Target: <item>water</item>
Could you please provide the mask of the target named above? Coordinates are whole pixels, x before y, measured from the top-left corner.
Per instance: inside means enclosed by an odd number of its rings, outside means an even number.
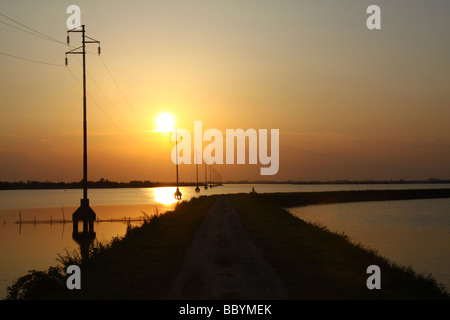
[[[202,186],[199,194],[195,193],[195,187],[179,187],[183,195],[183,200],[188,200],[192,197],[200,195],[225,194],[236,193],[249,193],[254,186],[256,192],[305,192],[328,191],[355,190],[411,189],[442,188],[450,188],[450,184],[332,184],[316,185],[272,184],[229,184],[218,187],[211,188],[204,190]],[[82,190],[78,189],[72,189],[62,190],[0,190],[0,209],[39,208],[69,206],[78,206],[82,197]],[[173,195],[175,188],[171,187],[164,187],[160,188],[128,188],[106,189],[90,189],[88,195],[91,205],[134,204],[159,204],[161,199],[164,203],[173,203]]]
[[[83,190],[66,189],[68,190],[0,190],[0,298],[6,297],[6,287],[12,284],[16,278],[26,274],[30,270],[45,270],[50,266],[58,264],[56,259],[58,254],[64,254],[66,250],[70,252],[78,248],[78,244],[72,239],[72,223],[57,223],[63,219],[70,220],[73,212],[79,205]],[[88,194],[91,206],[97,214],[97,218],[103,220],[120,218],[125,219],[143,216],[143,212],[150,215],[156,212],[164,212],[173,208],[176,202],[173,196],[176,188],[170,187],[157,188],[90,189]],[[202,195],[241,193],[249,193],[254,186],[255,192],[304,192],[350,190],[411,189],[432,188],[450,188],[450,184],[433,184],[385,185],[381,184],[367,185],[316,185],[240,184],[238,185],[226,185],[205,190],[202,186],[200,194],[194,192],[194,187],[180,187],[184,201]],[[107,241],[116,236],[122,236],[126,231],[126,222],[95,222],[96,240]],[[441,215],[421,217],[422,213],[414,211],[416,215],[407,217],[395,226],[405,228],[406,232],[412,228],[421,228],[411,226],[412,221],[424,221],[441,224]],[[416,239],[427,239],[426,243],[432,245],[433,241],[443,242],[433,233],[433,238],[426,235],[418,235]],[[368,202],[360,210],[366,214],[360,217],[368,223],[375,219],[365,211]],[[439,265],[443,263],[441,258],[435,258],[427,263]],[[404,253],[400,250],[392,253],[394,257],[400,256]],[[378,239],[393,242],[385,234]],[[55,223],[33,223],[34,219],[38,222],[44,220],[52,221]],[[392,209],[386,208],[380,211],[387,215]],[[430,213],[440,212],[434,206]],[[15,223],[22,218],[22,224]],[[360,225],[363,221],[356,220]],[[135,226],[140,222],[134,222]],[[352,225],[351,220],[348,225]]]
[[[426,275],[431,274],[438,282],[443,284],[450,292],[450,199],[432,199],[349,203],[308,206],[290,209],[291,213],[306,221],[312,222],[326,227],[331,231],[346,234],[352,241],[377,250],[379,254],[400,265],[410,266],[417,272]]]

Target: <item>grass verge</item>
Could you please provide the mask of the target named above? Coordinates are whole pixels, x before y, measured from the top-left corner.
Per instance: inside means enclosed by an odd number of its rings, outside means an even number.
[[[283,281],[291,299],[448,299],[449,295],[432,277],[416,274],[412,269],[399,266],[380,256],[374,251],[350,242],[346,236],[331,232],[322,227],[308,223],[292,215],[279,206],[281,195],[267,194],[233,196],[232,202],[240,215],[241,222],[251,238],[264,252],[266,258]],[[378,265],[381,270],[381,290],[369,290],[366,285],[367,278],[371,275],[365,272],[370,265]],[[302,202],[297,198],[298,203]]]

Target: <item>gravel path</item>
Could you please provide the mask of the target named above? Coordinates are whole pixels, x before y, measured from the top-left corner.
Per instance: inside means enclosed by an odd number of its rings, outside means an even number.
[[[216,200],[206,216],[196,235],[192,244],[187,251],[183,266],[173,285],[169,298],[170,299],[286,299],[286,292],[280,280],[263,256],[261,250],[254,245],[247,235],[240,222],[239,217],[228,198],[223,197]]]

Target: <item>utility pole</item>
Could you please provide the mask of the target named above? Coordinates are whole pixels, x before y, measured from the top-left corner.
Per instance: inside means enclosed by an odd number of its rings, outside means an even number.
[[[101,51],[100,46],[100,42],[85,35],[85,24],[80,27],[76,28],[67,31],[67,44],[70,43],[69,33],[74,32],[81,32],[82,36],[82,46],[66,52],[65,62],[67,67],[68,61],[67,54],[82,54],[83,60],[83,133],[83,199],[81,199],[81,206],[77,209],[73,215],[74,233],[78,231],[78,220],[83,220],[83,228],[86,233],[89,230],[93,231],[93,222],[96,218],[95,212],[90,207],[87,192],[87,122],[86,93],[86,43],[98,43],[98,54],[100,55]],[[87,226],[89,221],[89,227]]]
[[[212,168],[212,163],[210,166],[210,188],[214,187],[213,183]]]
[[[178,185],[179,187],[178,169],[178,146],[177,129],[175,129],[176,143],[176,186],[177,184],[176,190],[174,194],[174,196],[176,200],[180,200],[182,198],[182,194],[180,191]]]
[[[208,188],[207,173],[207,165],[205,161],[205,183],[204,189],[207,190]]]
[[[197,161],[198,152],[196,148],[195,150],[195,155],[196,171],[196,179],[197,183],[196,185],[195,192],[200,192],[200,189],[198,185],[199,184],[198,181],[198,159]]]

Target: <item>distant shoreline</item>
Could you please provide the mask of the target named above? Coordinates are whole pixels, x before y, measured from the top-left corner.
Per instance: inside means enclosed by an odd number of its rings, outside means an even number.
[[[369,184],[446,184],[450,183],[450,180],[436,179],[431,178],[427,180],[361,180],[357,181],[347,180],[321,181],[294,181],[290,180],[284,181],[252,181],[248,180],[232,181],[228,181],[221,183],[214,183],[215,185],[232,184],[281,184],[304,185],[330,185]],[[30,181],[25,182],[21,181],[17,182],[8,182],[0,181],[0,190],[21,190],[44,189],[82,189],[83,185],[82,182],[52,182]],[[164,187],[172,187],[176,186],[176,182],[164,182],[140,181],[118,182],[102,179],[98,181],[88,181],[88,188],[141,188]],[[197,186],[197,182],[181,182],[178,186]],[[199,183],[200,187],[205,183]]]

